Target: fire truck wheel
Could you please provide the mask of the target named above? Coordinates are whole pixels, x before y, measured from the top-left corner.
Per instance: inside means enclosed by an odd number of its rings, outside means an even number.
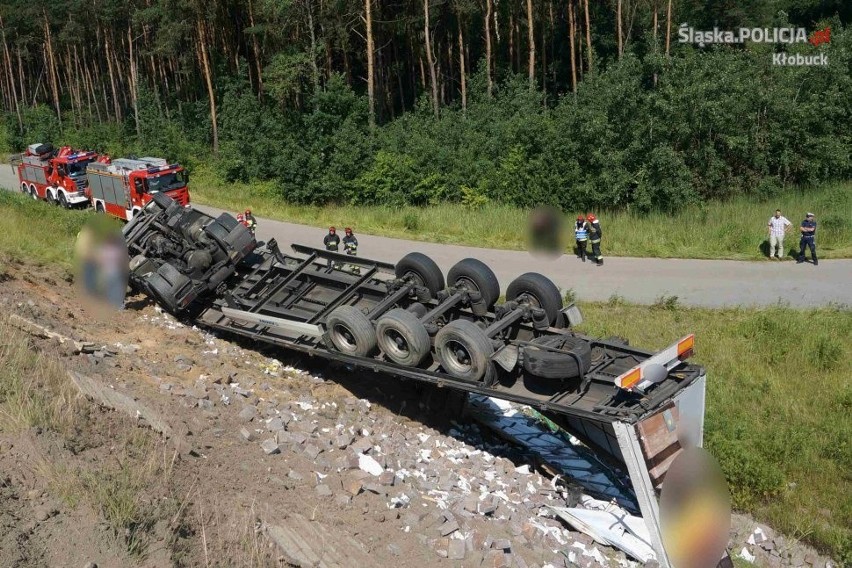
[[[448,273],[448,284],[454,287],[463,288],[480,293],[487,309],[491,308],[500,295],[499,283],[493,271],[484,263],[476,259],[466,258],[455,264]]]
[[[435,338],[435,350],[437,358],[445,371],[450,375],[457,378],[472,381],[481,381],[489,372],[489,368],[493,366],[490,357],[494,351],[494,346],[484,331],[471,321],[460,319],[451,322],[439,330]]]
[[[375,350],[377,343],[377,337],[372,325],[366,315],[354,306],[340,306],[331,312],[326,321],[326,326],[332,342],[337,350],[347,355],[360,356],[367,356]]]
[[[28,194],[29,192],[27,184],[24,182],[22,182],[21,185],[21,192],[25,194]]]
[[[541,378],[556,379],[570,379],[588,371],[591,365],[591,349],[589,343],[569,335],[552,335],[534,339],[532,343],[559,350],[560,352],[551,351],[540,349],[534,346],[528,346],[524,348],[523,365],[526,372]],[[577,360],[579,358],[580,366],[578,369]]]
[[[406,366],[417,366],[429,354],[431,347],[429,335],[424,325],[415,314],[405,309],[397,308],[387,312],[376,323],[376,334],[379,347],[389,359],[398,364]]]
[[[37,201],[39,199],[38,194],[34,185],[30,184],[30,194],[32,198],[32,199]]]
[[[518,300],[529,303],[544,310],[551,325],[555,324],[563,305],[562,297],[559,290],[551,280],[539,273],[529,272],[518,277],[509,284],[506,293],[506,301]]]
[[[445,287],[445,282],[443,274],[438,266],[430,257],[418,252],[413,252],[404,256],[396,265],[395,270],[395,274],[397,278],[412,277],[419,284],[426,287],[429,291],[433,298]]]
[[[99,202],[96,205],[96,211],[99,213],[104,213],[104,207],[103,203]]]
[[[68,209],[70,209],[70,206],[64,193],[60,192],[58,204],[63,208]]]

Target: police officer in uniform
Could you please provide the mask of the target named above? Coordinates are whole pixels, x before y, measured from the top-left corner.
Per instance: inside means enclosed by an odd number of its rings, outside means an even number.
[[[583,215],[578,215],[575,227],[575,237],[578,255],[584,263],[587,258],[588,226]]]
[[[814,266],[818,265],[818,261],[816,253],[815,240],[817,225],[813,213],[808,212],[805,219],[800,226],[801,235],[800,244],[800,250],[797,263],[803,263],[805,260],[805,250],[807,246],[810,250]]]
[[[351,228],[347,227],[345,230],[345,235],[343,239],[343,244],[346,254],[352,256],[357,256],[358,241],[354,236]],[[360,267],[353,265],[351,270],[355,274],[360,274]]]
[[[339,252],[340,237],[336,233],[336,229],[334,226],[330,226],[328,234],[324,238],[324,245],[327,251],[335,252]],[[334,265],[333,261],[330,258],[328,261],[328,268],[332,268]]]
[[[603,258],[601,253],[600,244],[602,236],[602,230],[598,219],[592,214],[588,214],[587,217],[589,232],[589,240],[592,246],[592,254],[598,266],[603,266]]]

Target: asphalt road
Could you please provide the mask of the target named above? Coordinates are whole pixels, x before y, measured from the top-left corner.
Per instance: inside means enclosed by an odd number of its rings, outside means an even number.
[[[797,264],[792,260],[784,262],[633,258],[607,256],[605,236],[602,242],[606,265],[599,267],[590,262],[583,263],[570,254],[556,259],[541,258],[524,251],[501,250],[403,240],[357,233],[360,256],[394,263],[408,252],[418,251],[432,257],[446,274],[453,264],[466,257],[474,257],[488,264],[498,277],[503,291],[514,278],[525,272],[540,272],[548,276],[563,290],[573,289],[579,299],[602,302],[616,294],[631,302],[650,304],[662,296],[677,296],[680,304],[707,307],[773,305],[779,302],[796,307],[814,307],[834,303],[852,306],[852,259],[824,260],[817,267],[809,263]],[[292,242],[321,248],[326,229],[258,218],[258,239],[275,238],[284,252]],[[0,187],[15,190],[19,181],[9,166],[1,166],[0,171]],[[200,205],[201,210],[217,216],[222,210]],[[344,227],[347,220],[341,219],[337,227]],[[796,237],[790,236],[787,244]]]

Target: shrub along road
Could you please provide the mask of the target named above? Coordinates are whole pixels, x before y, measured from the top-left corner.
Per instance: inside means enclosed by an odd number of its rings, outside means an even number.
[[[503,291],[518,274],[533,271],[548,275],[563,291],[572,290],[581,299],[589,301],[605,301],[616,295],[630,302],[650,304],[662,297],[677,296],[679,302],[685,305],[708,307],[772,305],[781,302],[796,307],[813,307],[836,303],[852,306],[852,287],[849,282],[852,271],[852,259],[825,260],[815,267],[809,263],[800,265],[791,260],[780,262],[759,262],[611,257],[606,256],[606,237],[603,241],[604,266],[598,267],[590,262],[583,263],[570,254],[555,259],[538,257],[526,252],[430,243],[358,234],[360,256],[393,263],[408,252],[419,251],[433,258],[445,273],[462,258],[475,257],[489,265],[498,277]],[[258,239],[275,238],[285,253],[291,242],[321,248],[325,229],[258,218]],[[13,190],[18,186],[17,178],[8,165],[0,168],[0,187]],[[218,215],[222,210],[206,206],[198,208],[212,215]],[[799,239],[794,235],[790,235],[786,246]]]

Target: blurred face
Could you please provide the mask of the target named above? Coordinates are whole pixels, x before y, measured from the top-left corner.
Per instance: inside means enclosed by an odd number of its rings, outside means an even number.
[[[780,210],[776,210],[775,214],[775,218],[780,218],[781,214],[781,212]]]

